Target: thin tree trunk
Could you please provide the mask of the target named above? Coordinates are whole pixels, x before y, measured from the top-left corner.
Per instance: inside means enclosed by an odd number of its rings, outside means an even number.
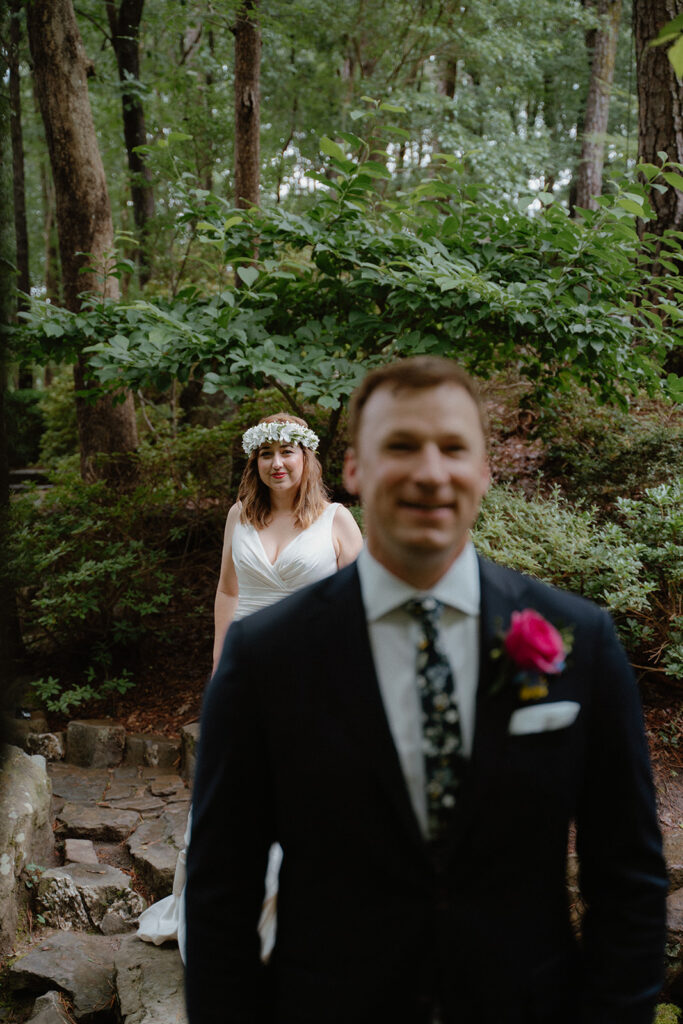
[[[151,172],[136,148],[147,144],[147,138],[143,104],[133,88],[126,88],[127,82],[133,87],[140,79],[139,31],[145,0],[121,0],[118,11],[114,0],[106,0],[107,11],[120,81],[124,85],[121,93],[124,136],[130,177],[134,220],[137,229],[140,246],[137,252],[138,272],[142,285],[149,280],[151,273],[151,254],[148,242],[148,225],[155,213],[155,206]]]
[[[14,247],[12,205],[12,166],[10,136],[11,132],[9,110],[6,104],[0,102],[0,705],[5,705],[18,661],[22,653],[22,644],[16,608],[15,592],[9,575],[6,555],[8,548],[9,479],[5,419],[5,398],[7,382],[7,365],[8,331],[14,308]],[[0,34],[6,38],[9,33],[8,19],[10,14],[6,0],[0,0]],[[0,761],[2,758],[2,719],[0,715]],[[0,62],[0,78],[4,78],[7,70]]]
[[[45,268],[44,284],[46,297],[57,304],[61,303],[61,273],[59,261],[59,244],[56,221],[56,206],[53,182],[50,171],[44,159],[41,159],[41,184],[43,199],[44,221],[43,227]]]
[[[33,0],[26,8],[29,40],[34,70],[35,87],[43,119],[55,187],[58,230],[65,307],[75,312],[82,306],[81,292],[98,293],[101,300],[118,297],[117,280],[109,274],[107,265],[113,246],[113,229],[109,199],[88,96],[87,77],[89,66],[78,29],[71,0]],[[128,394],[116,405],[110,397],[90,403],[78,396],[77,406],[82,476],[87,480],[103,477],[114,480],[124,478],[132,464],[127,457],[138,444],[132,395]],[[87,384],[87,361],[82,354],[74,368],[76,390],[81,393]],[[115,460],[100,466],[96,455],[103,452],[107,454],[120,453]]]
[[[602,22],[600,28],[590,34],[586,42],[592,52],[590,82],[587,99],[581,155],[577,179],[576,205],[582,208],[597,209],[595,198],[601,194],[605,139],[608,123],[611,91],[614,73],[622,0],[598,0],[597,10]]]
[[[259,204],[260,158],[260,79],[261,37],[258,16],[259,0],[244,0],[233,30],[235,38],[235,204],[242,209]]]
[[[658,164],[658,152],[666,152],[670,160],[683,164],[683,90],[668,59],[665,46],[652,47],[647,45],[656,37],[663,26],[683,11],[683,0],[634,0],[633,10],[638,90],[639,139],[638,156],[643,161]],[[683,229],[683,192],[669,187],[663,194],[653,189],[649,199],[656,213],[656,219],[647,225],[648,229],[660,235],[667,228]]]
[[[29,250],[26,211],[23,138],[21,108],[20,54],[21,34],[21,0],[11,0],[10,7],[9,46],[9,75],[10,115],[13,173],[14,224],[16,244],[17,286],[19,291],[28,295],[30,291],[29,260]],[[17,308],[25,308],[27,301],[18,297]]]

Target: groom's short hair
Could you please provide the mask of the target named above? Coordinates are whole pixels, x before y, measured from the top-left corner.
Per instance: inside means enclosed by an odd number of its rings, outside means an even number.
[[[477,383],[460,365],[446,358],[425,355],[408,358],[377,367],[369,372],[350,397],[348,428],[352,446],[357,444],[363,410],[372,393],[382,387],[386,387],[395,392],[403,390],[421,390],[449,384],[462,388],[472,397],[476,405],[484,438],[488,441],[489,431],[488,415]]]

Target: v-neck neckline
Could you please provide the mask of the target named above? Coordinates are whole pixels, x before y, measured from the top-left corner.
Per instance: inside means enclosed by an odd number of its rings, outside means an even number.
[[[301,537],[305,530],[299,531],[278,553],[274,561],[271,561],[260,536],[260,531],[254,528],[264,558],[271,568],[275,568],[280,559],[287,550]]]

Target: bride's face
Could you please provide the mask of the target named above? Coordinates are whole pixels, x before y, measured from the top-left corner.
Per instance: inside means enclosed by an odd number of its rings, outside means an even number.
[[[280,491],[296,490],[301,482],[304,464],[304,453],[302,448],[296,444],[274,442],[263,446],[259,449],[257,463],[260,480],[270,489]]]

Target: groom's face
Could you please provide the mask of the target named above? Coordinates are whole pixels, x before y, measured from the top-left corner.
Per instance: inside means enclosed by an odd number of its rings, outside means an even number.
[[[477,406],[471,395],[460,385],[449,382],[430,388],[393,390],[387,385],[378,387],[369,397],[361,415],[356,445],[347,455],[344,480],[349,491],[360,495],[365,509],[365,529],[370,553],[394,574],[419,587],[429,587],[447,570],[464,546],[489,483],[486,443]]]

